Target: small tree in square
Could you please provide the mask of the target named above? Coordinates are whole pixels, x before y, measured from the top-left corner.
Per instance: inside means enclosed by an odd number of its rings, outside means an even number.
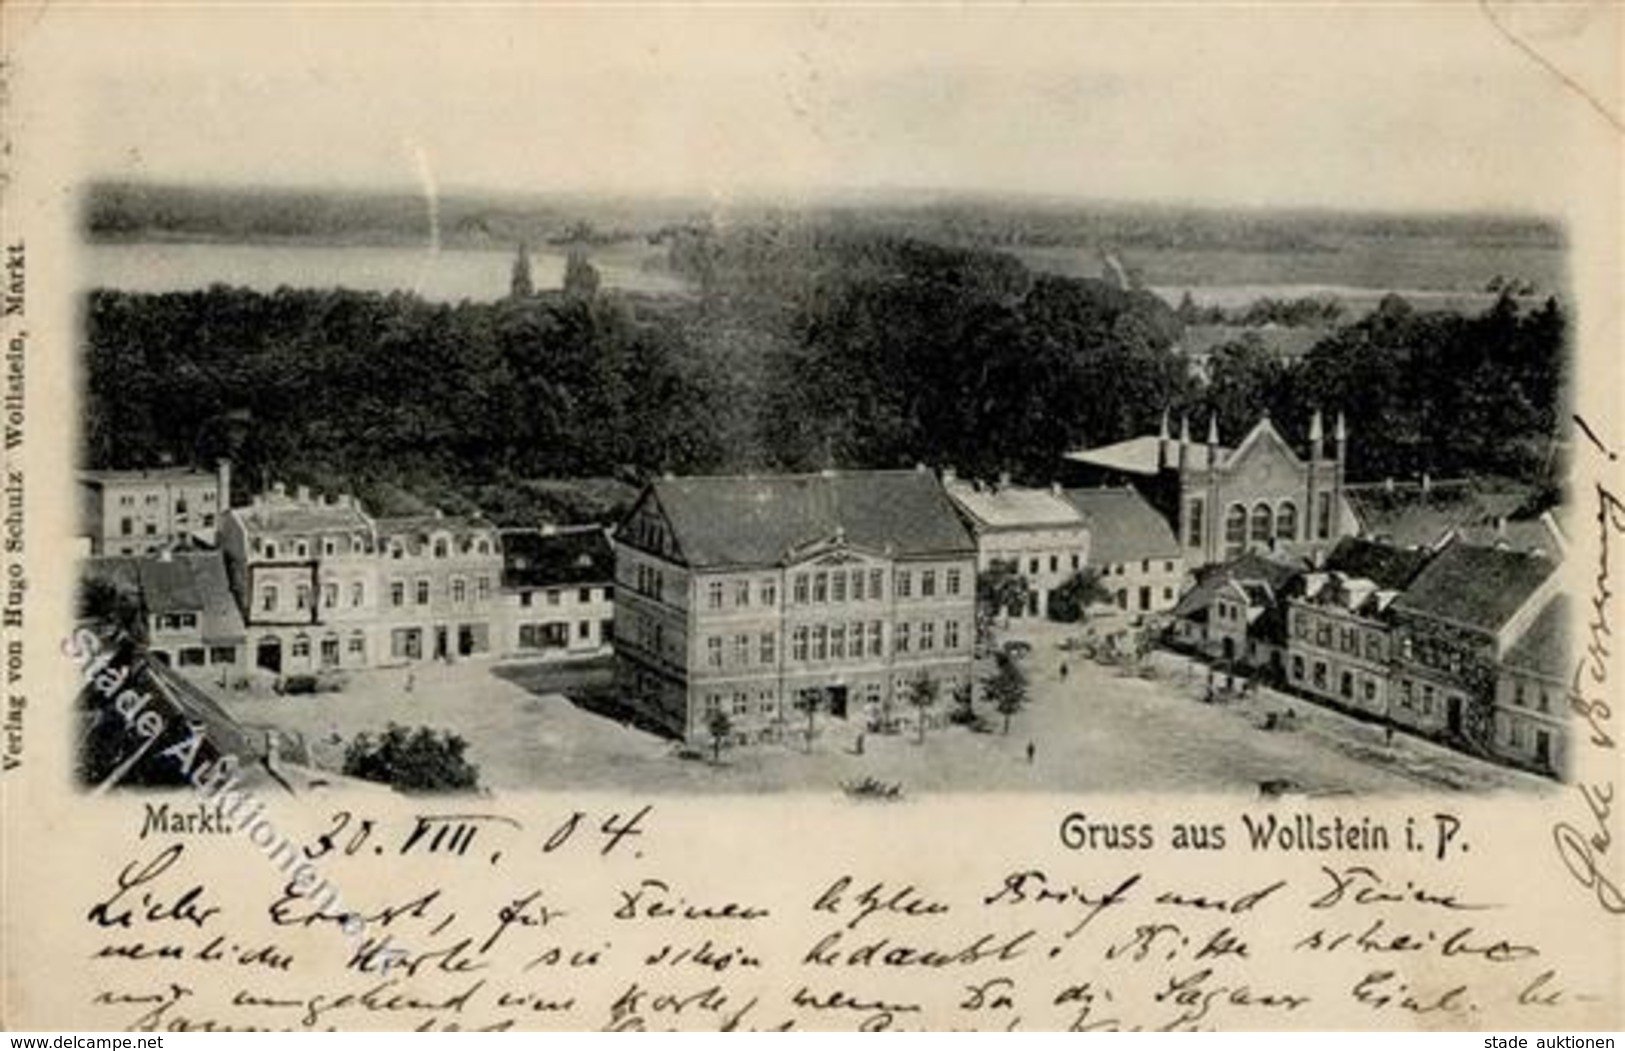
[[[707,719],[707,731],[711,739],[713,764],[720,762],[720,754],[722,749],[731,738],[733,730],[731,718],[719,707],[710,713]]]
[[[1013,657],[1001,652],[997,658],[997,671],[987,684],[986,695],[993,701],[995,708],[1004,718],[1003,733],[1008,734],[1012,716],[1022,708],[1027,700],[1027,683],[1025,674]]]
[[[927,710],[934,706],[939,696],[940,686],[936,680],[928,676],[922,676],[909,682],[908,703],[915,709],[918,734],[917,742],[924,743]]]

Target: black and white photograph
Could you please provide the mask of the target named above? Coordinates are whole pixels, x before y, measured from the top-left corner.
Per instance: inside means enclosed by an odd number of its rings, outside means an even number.
[[[636,1028],[1453,1028],[1619,1025],[1618,952],[1583,976],[1585,914],[1618,928],[1616,600],[1620,501],[1620,8],[1489,0],[1467,4],[397,5],[15,9],[7,15],[6,534],[8,648],[7,761],[61,793],[29,823],[81,812],[124,834],[76,880],[114,885],[72,922],[97,964],[163,955],[116,908],[240,861],[254,887],[281,878],[260,963],[337,923],[353,944],[321,964],[302,948],[279,982],[403,965],[411,1008],[245,987],[230,1004],[107,978],[88,1016],[138,1028],[446,1026]],[[872,915],[958,941],[916,954],[889,925],[886,967],[1023,961],[1019,978],[819,986],[745,987],[763,929],[804,968],[866,967]],[[638,980],[604,1011],[564,994],[452,987],[523,938],[541,965],[590,968],[673,917],[695,922],[638,950]],[[1092,923],[1115,928],[1089,959],[1157,962],[1113,992],[1053,984]],[[613,914],[515,882],[521,840],[570,866],[567,886],[623,895]],[[787,916],[788,878],[734,880],[764,856],[811,881]],[[724,985],[637,995],[697,961]],[[501,904],[494,934],[446,903],[464,892]],[[309,895],[288,865],[324,858],[341,873]],[[170,914],[210,935],[206,882]],[[1232,976],[1270,923],[1254,985]],[[1421,991],[1458,966],[1466,991]],[[1496,898],[1522,858],[1538,876]]]

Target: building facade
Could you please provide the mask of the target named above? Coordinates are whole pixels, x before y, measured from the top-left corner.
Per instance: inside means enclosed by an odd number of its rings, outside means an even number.
[[[1082,514],[1065,499],[1059,487],[1040,489],[1011,486],[1007,476],[994,485],[958,479],[951,470],[943,473],[943,486],[975,537],[979,572],[1001,563],[1012,567],[1028,584],[1028,602],[1025,609],[1009,611],[1010,618],[1047,617],[1050,595],[1090,562],[1090,532]]]
[[[135,603],[145,629],[148,653],[162,663],[188,670],[215,669],[225,673],[242,668],[246,629],[230,587],[223,558],[218,552],[164,553],[149,557],[106,556],[85,561],[81,576],[104,583]]]
[[[1121,610],[1139,615],[1165,614],[1173,609],[1186,585],[1186,566],[1182,549],[1165,519],[1132,487],[1064,490],[1064,497],[1082,516],[1091,540],[1087,561]]]
[[[1527,631],[1513,644],[1499,664],[1496,686],[1492,749],[1503,760],[1547,775],[1561,777],[1568,770],[1570,713],[1569,692],[1573,669],[1570,663],[1568,631],[1571,611],[1567,597],[1559,593],[1548,600]]]
[[[1291,687],[1318,700],[1382,721],[1389,718],[1390,678],[1393,655],[1389,608],[1426,564],[1431,553],[1425,550],[1403,550],[1351,538],[1341,541],[1321,567],[1304,575],[1288,601],[1287,682]]]
[[[790,476],[663,479],[650,485],[616,533],[616,671],[623,695],[675,734],[696,743],[710,738],[720,712],[735,743],[780,740],[815,732],[820,717],[857,729],[886,731],[944,717],[954,690],[972,686],[977,547],[935,475],[921,471],[839,472]],[[934,709],[912,705],[916,682],[927,682],[939,699]]]
[[[1555,564],[1539,555],[1471,546],[1457,540],[1441,550],[1391,606],[1394,644],[1393,693],[1389,709],[1391,720],[1408,729],[1481,754],[1491,754],[1501,662],[1556,592]]]
[[[375,523],[378,540],[377,572],[380,595],[378,627],[381,656],[375,663],[401,664],[427,660],[445,661],[490,655],[500,633],[498,589],[504,568],[498,529],[485,519],[434,515],[378,518]]]
[[[608,656],[614,644],[614,551],[604,528],[595,526],[530,529],[504,529],[501,534],[503,561],[500,595],[501,609],[501,636],[495,647],[498,655],[550,659],[579,659]]]
[[[163,550],[199,544],[209,547],[215,545],[219,519],[230,503],[230,467],[223,460],[215,474],[178,468],[132,471],[89,471],[79,474],[83,511],[82,531],[88,538],[91,555],[135,556],[155,554]]]
[[[380,652],[377,631],[379,608],[378,536],[372,520],[352,497],[315,497],[303,486],[291,493],[279,483],[268,493],[255,496],[249,505],[232,509],[221,518],[219,540],[229,579],[246,624],[249,662],[255,667],[275,673],[307,673],[322,669],[366,666],[375,663]]]
[[[1233,448],[1221,444],[1216,419],[1210,419],[1205,442],[1192,442],[1188,420],[1182,420],[1178,439],[1171,437],[1166,415],[1160,433],[1068,454],[1069,471],[1084,484],[1132,484],[1157,508],[1174,530],[1188,569],[1230,560],[1249,551],[1304,558],[1322,557],[1342,536],[1353,535],[1357,527],[1346,496],[1344,470],[1350,432],[1340,414],[1328,440],[1318,411],[1311,422],[1306,453],[1299,455],[1266,416]]]

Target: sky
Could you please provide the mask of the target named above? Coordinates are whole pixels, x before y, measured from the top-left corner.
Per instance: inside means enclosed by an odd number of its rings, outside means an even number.
[[[52,119],[68,125],[80,168],[93,177],[234,185],[794,197],[840,192],[917,190],[1219,205],[1332,207],[1368,210],[1551,210],[1564,200],[1596,141],[1620,134],[1577,89],[1618,92],[1619,7],[1607,3],[1490,6],[1510,40],[1475,2],[1422,4],[1002,7],[562,7],[310,6],[298,9],[51,8],[11,35],[24,71],[50,68]]]

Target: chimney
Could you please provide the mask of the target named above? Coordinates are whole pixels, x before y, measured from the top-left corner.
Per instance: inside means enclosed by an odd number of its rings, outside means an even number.
[[[1396,489],[1396,483],[1392,476],[1387,476],[1384,480],[1384,489],[1386,493],[1393,494]]]
[[[308,485],[299,485],[296,489],[296,500],[299,504],[308,505],[311,501],[311,494]]]
[[[1431,493],[1432,486],[1430,474],[1424,471],[1421,476],[1420,483],[1422,494],[1425,496]]]
[[[1051,494],[1056,497],[1061,497],[1063,492],[1061,484],[1057,481],[1052,481],[1050,488],[1051,490]]]
[[[231,507],[231,464],[229,460],[222,458],[217,461],[216,467],[217,489],[217,513],[222,513]]]
[[[1012,483],[1011,475],[1008,471],[1000,472],[998,483],[998,487],[1001,491],[1009,489]]]
[[[956,482],[957,478],[957,471],[951,466],[945,466],[942,471],[942,480],[945,485],[950,485]]]
[[[272,495],[278,498],[286,498],[286,486],[282,481],[273,482],[272,489]]]

